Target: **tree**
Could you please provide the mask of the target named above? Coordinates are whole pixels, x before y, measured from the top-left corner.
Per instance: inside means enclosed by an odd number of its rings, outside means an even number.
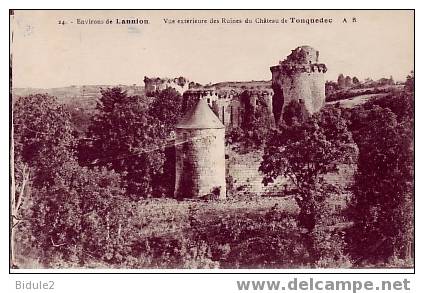
[[[35,220],[31,224],[31,234],[37,238],[34,244],[40,251],[39,259],[46,266],[53,264],[61,266],[66,266],[68,262],[72,265],[84,265],[91,258],[98,260],[110,261],[113,257],[116,246],[122,242],[122,232],[125,226],[125,218],[127,201],[123,195],[119,175],[104,168],[100,169],[96,168],[91,170],[86,167],[80,167],[74,161],[66,162],[61,171],[65,173],[60,175],[53,186],[33,189],[32,191],[36,196],[31,211],[31,218]]]
[[[19,98],[14,103],[13,108],[15,151],[15,161],[22,165],[22,169],[32,169],[32,179],[33,183],[39,186],[52,184],[54,179],[54,174],[50,171],[57,169],[71,157],[74,157],[76,141],[72,134],[73,130],[69,114],[57,101],[55,97],[37,94]]]
[[[234,148],[241,152],[255,150],[263,146],[270,128],[273,123],[273,119],[265,119],[272,114],[267,111],[265,111],[263,106],[265,102],[262,97],[257,97],[257,100],[252,99],[252,93],[245,91],[240,94],[240,99],[243,106],[242,117],[240,127],[233,127],[226,135],[226,142],[230,144],[239,143]]]
[[[356,85],[360,83],[359,79],[358,79],[355,75],[352,79],[353,84]]]
[[[344,82],[346,87],[351,87],[352,85],[352,78],[350,76],[346,76],[345,78],[345,82]]]
[[[405,83],[405,87],[406,91],[410,92],[414,92],[415,84],[414,71],[411,71],[409,75],[407,77]]]
[[[339,74],[338,78],[337,83],[340,88],[344,88],[346,86],[345,81],[344,75],[343,74]]]
[[[165,128],[167,132],[171,132],[175,127],[182,115],[182,97],[175,89],[171,88],[167,88],[164,90],[160,91],[155,94],[154,99],[148,110],[149,115],[157,119]]]
[[[306,119],[308,115],[304,106],[295,100],[292,100],[288,105],[284,107],[283,114],[282,118],[283,118],[284,123],[289,126],[291,126],[294,124],[301,123]]]
[[[329,101],[331,100],[331,96],[337,91],[339,90],[339,86],[337,82],[331,81],[326,81],[325,86],[325,92],[326,100]]]
[[[288,178],[297,190],[295,199],[300,209],[298,217],[299,225],[307,230],[309,241],[309,250],[312,258],[317,261],[320,257],[319,250],[313,248],[317,242],[313,240],[316,224],[322,222],[325,208],[325,203],[334,188],[324,181],[323,177],[326,173],[337,171],[337,163],[352,163],[355,159],[356,152],[351,135],[347,128],[347,121],[343,118],[341,109],[332,107],[324,109],[319,113],[315,114],[307,119],[302,123],[294,123],[290,126],[283,125],[271,135],[266,144],[263,159],[259,170],[264,173],[264,184],[272,182],[281,176]]]
[[[128,96],[121,88],[102,89],[102,95],[97,104],[89,131],[89,136],[92,141],[92,145],[88,151],[92,156],[87,163],[92,166],[104,166],[121,174],[128,194],[133,200],[151,196],[153,187],[152,182],[153,177],[162,173],[164,158],[164,139],[167,134],[167,130],[159,120],[149,115],[147,107],[140,96]]]
[[[160,91],[155,94],[153,102],[150,105],[148,111],[149,115],[157,121],[159,127],[163,128],[163,137],[161,137],[161,144],[165,145],[162,171],[152,176],[152,183],[153,188],[152,193],[154,197],[162,197],[172,195],[175,185],[175,166],[176,162],[174,140],[174,133],[176,125],[183,114],[183,98],[174,88],[167,88],[167,89]]]
[[[18,98],[14,101],[12,113],[13,120],[12,133],[12,146],[13,158],[11,206],[12,213],[11,230],[12,265],[16,265],[16,256],[17,230],[23,231],[28,228],[29,218],[29,209],[33,200],[30,191],[32,187],[52,186],[56,176],[55,172],[61,168],[64,162],[73,156],[73,149],[75,141],[72,135],[72,129],[68,113],[59,105],[54,97],[38,94]]]
[[[177,84],[182,87],[186,85],[185,84],[189,81],[184,77],[181,76],[177,78]]]
[[[13,219],[12,234],[12,247],[18,242],[21,254],[23,249],[28,249],[32,258],[38,257],[44,264],[48,264],[52,259],[69,260],[79,263],[85,259],[84,244],[90,240],[99,238],[86,238],[88,234],[93,233],[97,235],[103,230],[98,227],[91,227],[86,223],[88,215],[97,214],[96,223],[112,222],[112,218],[117,219],[124,211],[119,207],[125,202],[121,195],[123,191],[120,182],[120,178],[117,174],[101,169],[88,170],[79,166],[76,160],[74,148],[75,140],[69,114],[61,105],[57,103],[56,98],[46,95],[32,95],[19,98],[13,105],[13,157],[14,167],[12,192],[12,215]],[[12,251],[12,259],[16,261],[15,251]]]
[[[358,167],[353,188],[355,197],[352,203],[350,216],[354,223],[349,235],[351,246],[351,252],[359,262],[364,261],[374,262],[383,261],[387,262],[391,258],[410,259],[413,228],[413,128],[413,110],[407,103],[413,99],[408,98],[408,94],[402,93],[388,96],[381,100],[372,101],[355,111],[352,116],[354,138],[359,148],[359,154]],[[395,109],[396,115],[391,109]],[[401,107],[395,105],[405,105]]]

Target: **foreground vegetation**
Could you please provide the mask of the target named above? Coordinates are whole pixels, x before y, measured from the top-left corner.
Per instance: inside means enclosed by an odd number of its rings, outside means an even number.
[[[412,266],[413,220],[413,76],[402,90],[395,90],[353,109],[330,106],[311,116],[305,115],[299,104],[293,103],[284,110],[282,125],[263,131],[253,116],[246,124],[250,127],[231,133],[231,139],[251,148],[265,148],[261,168],[265,184],[286,177],[291,183],[285,197],[275,198],[233,198],[220,202],[181,202],[165,198],[172,194],[173,182],[170,170],[174,165],[167,153],[167,146],[172,140],[172,130],[181,113],[181,96],[169,89],[158,93],[154,100],[148,102],[141,96],[129,96],[119,88],[104,90],[84,135],[77,131],[69,113],[55,98],[47,95],[32,95],[18,98],[13,105],[12,154],[12,263],[14,267],[28,268],[34,265],[46,267],[185,268],[269,268],[394,266],[407,267]],[[325,179],[329,173],[337,171],[341,164],[357,168],[351,186],[328,183]],[[349,201],[346,210],[335,211],[330,202],[347,194]]]

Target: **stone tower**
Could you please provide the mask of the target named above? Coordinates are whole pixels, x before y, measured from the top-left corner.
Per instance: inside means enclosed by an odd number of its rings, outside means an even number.
[[[310,114],[317,112],[322,108],[325,102],[325,82],[324,75],[327,70],[326,64],[319,63],[319,52],[309,46],[300,46],[293,50],[291,54],[284,60],[279,62],[279,65],[270,67],[272,74],[272,87],[274,92],[273,101],[273,111],[276,122],[279,122],[284,107],[294,100],[304,105],[305,110]]]
[[[176,127],[176,175],[175,198],[202,198],[209,196],[223,200],[226,196],[225,165],[225,127],[209,107],[206,100],[200,99],[197,103],[181,120]]]

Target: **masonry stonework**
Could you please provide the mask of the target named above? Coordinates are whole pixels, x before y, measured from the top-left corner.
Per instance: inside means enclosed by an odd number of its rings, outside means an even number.
[[[227,128],[240,127],[246,117],[245,116],[250,109],[254,112],[259,114],[258,116],[266,123],[272,116],[272,92],[271,88],[247,89],[238,88],[236,89],[211,89],[207,90],[201,89],[190,89],[183,94],[183,113],[189,109],[199,100],[205,100],[219,119]],[[264,123],[265,126],[270,124]]]
[[[154,96],[157,92],[164,90],[168,88],[172,88],[182,95],[184,92],[188,90],[189,86],[189,82],[186,78],[182,77],[174,78],[150,78],[145,76],[144,79],[145,88],[145,92],[146,96],[150,97]]]
[[[176,127],[175,160],[175,183],[174,196],[178,198],[204,198],[210,196],[214,198],[222,199],[226,197],[226,175],[232,179],[236,188],[244,192],[251,192],[257,194],[279,194],[285,188],[271,184],[265,188],[262,183],[262,175],[258,170],[261,159],[260,151],[243,154],[232,151],[230,147],[225,150],[225,129],[249,127],[247,122],[252,121],[253,117],[263,127],[272,127],[279,123],[284,108],[292,101],[300,102],[307,113],[312,114],[318,111],[325,105],[325,73],[327,69],[325,64],[319,63],[319,52],[309,46],[302,46],[293,50],[289,56],[277,65],[271,67],[272,81],[232,82],[225,82],[203,86],[189,81],[182,77],[172,79],[144,78],[146,96],[153,96],[159,91],[169,88],[175,88],[182,96],[182,111],[184,116]]]
[[[225,199],[226,195],[225,166],[225,127],[210,109],[205,100],[200,100],[193,109],[188,112],[182,119],[176,128],[176,175],[175,198],[204,198],[209,196],[218,199]]]
[[[272,75],[272,87],[274,92],[273,101],[273,105],[274,119],[278,122],[284,109],[291,101],[295,101],[304,105],[306,112],[312,114],[318,111],[324,106],[325,100],[325,84],[324,75],[327,70],[326,64],[319,63],[319,52],[309,46],[302,46],[293,50],[291,54],[277,65],[270,68]]]
[[[229,145],[226,149],[227,160],[226,161],[226,166],[227,176],[230,176],[233,182],[233,192],[244,194],[253,194],[265,196],[282,196],[283,185],[288,183],[286,179],[277,180],[265,187],[262,182],[263,178],[263,174],[258,170],[261,163],[263,154],[263,150],[257,150],[245,153],[241,153],[234,150]]]

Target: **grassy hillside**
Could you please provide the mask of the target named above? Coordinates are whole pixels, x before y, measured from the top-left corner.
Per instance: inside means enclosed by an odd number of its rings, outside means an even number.
[[[95,107],[97,98],[100,96],[100,90],[103,88],[108,88],[118,86],[126,90],[129,95],[144,95],[144,87],[135,85],[130,86],[124,85],[85,85],[81,86],[73,86],[54,88],[13,88],[12,93],[13,97],[24,96],[32,94],[48,94],[57,97],[59,102],[66,105],[71,105],[80,107],[84,109],[91,109]]]

